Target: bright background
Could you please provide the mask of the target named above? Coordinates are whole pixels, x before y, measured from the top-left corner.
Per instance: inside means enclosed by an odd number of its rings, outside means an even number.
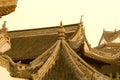
[[[56,25],[58,26],[61,20],[63,23],[63,25],[70,24],[79,23],[81,15],[84,15],[83,19],[87,38],[92,47],[97,46],[103,31],[103,27],[106,30],[114,31],[115,27],[117,29],[115,30],[120,30],[120,0],[18,0],[18,5],[15,12],[12,13],[6,16],[2,17],[2,19],[0,19],[0,25],[2,25],[3,21],[7,21],[7,26],[10,31],[13,30],[29,29],[47,27],[56,26]],[[0,80],[5,80],[10,80],[10,78],[8,79],[8,73],[4,74],[1,73],[6,71],[1,71],[5,69],[0,69],[0,76]],[[1,79],[2,74],[3,76],[7,76]],[[12,80],[14,80],[13,78],[12,78],[11,79]],[[14,79],[16,80],[20,80],[18,79]]]

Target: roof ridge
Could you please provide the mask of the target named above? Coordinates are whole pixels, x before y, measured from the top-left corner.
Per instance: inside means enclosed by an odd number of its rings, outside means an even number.
[[[33,36],[40,35],[53,34],[57,34],[57,32],[59,25],[58,27],[54,27],[42,28],[31,29],[25,30],[13,31],[9,31],[8,33],[11,38],[24,37]],[[67,33],[75,31],[77,27],[77,24],[72,24],[74,25],[67,25],[65,26],[63,25],[65,28],[67,32]]]
[[[58,28],[60,26],[52,26],[50,27],[44,27],[38,28],[28,29],[16,30],[8,31],[8,33],[16,32],[27,31],[39,30],[50,29]],[[80,24],[78,23],[75,23],[73,24],[62,25],[65,27],[68,27]]]

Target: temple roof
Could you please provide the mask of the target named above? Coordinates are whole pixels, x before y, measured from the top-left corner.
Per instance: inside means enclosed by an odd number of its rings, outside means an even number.
[[[111,41],[117,38],[120,34],[120,30],[116,31],[117,30],[113,31],[103,31],[103,35],[106,41],[110,42]]]
[[[79,25],[75,33],[71,36],[69,40],[69,44],[72,48],[73,49],[77,52],[80,52],[81,51],[80,48],[82,48],[83,52],[82,53],[83,55],[85,50],[86,51],[90,49],[91,47],[86,37],[85,33],[84,24],[83,26],[82,16],[81,16]],[[78,54],[79,54],[80,53],[78,53]]]
[[[120,43],[107,43],[106,46],[109,47],[120,47]]]
[[[33,79],[36,80],[57,80],[55,79],[60,80],[98,80],[96,79],[103,80],[109,80],[111,79],[106,76],[100,73],[93,68],[85,62],[82,58],[78,56],[76,52],[72,49],[66,41],[65,37],[64,39],[64,35],[63,32],[64,34],[63,28],[62,28],[59,33],[58,35],[60,35],[58,39],[53,45],[52,47],[51,47],[47,50],[41,55],[31,62],[30,64],[32,68],[31,67],[30,71],[32,74]]]
[[[74,47],[70,45],[70,43],[76,46],[77,44],[77,49],[81,50],[78,48],[82,46],[80,45],[83,44],[83,49],[84,49],[82,53],[80,51],[80,54],[83,54],[88,57],[93,59],[98,60],[103,62],[112,64],[116,64],[120,65],[119,62],[120,53],[113,54],[104,52],[100,50],[91,48],[89,44],[85,35],[85,29],[84,31],[83,26],[82,22],[81,24],[82,20],[79,25],[79,27],[78,24],[65,25],[63,28],[61,21],[60,28],[59,30],[57,27],[44,28],[34,29],[25,30],[11,31],[7,34],[10,36],[11,40],[11,46],[12,44],[11,50],[10,50],[4,54],[6,54],[11,57],[14,61],[19,60],[33,60],[29,65],[31,66],[26,69],[32,74],[33,79],[36,80],[47,80],[49,79],[54,80],[58,79],[67,80],[92,80],[90,79],[97,80],[98,78],[101,80],[111,80],[111,79],[100,73],[93,68],[89,65],[79,56],[78,55],[74,49]],[[65,37],[65,33],[67,34]],[[65,30],[64,28],[65,26]]]
[[[83,29],[83,25],[82,16],[80,22],[80,23],[77,30],[69,40],[69,44],[72,48],[73,50],[74,48],[78,49],[79,52],[80,52],[80,47],[82,46],[83,51],[82,53],[78,53],[79,54],[83,54],[87,57],[92,58],[92,59],[104,62],[104,63],[115,64],[120,66],[120,61],[119,63],[120,55],[120,49],[118,45],[117,48],[115,44],[116,43],[109,43],[106,45],[107,47],[111,46],[109,47],[113,46],[112,48],[108,49],[105,47],[101,48],[95,47],[97,48],[92,48],[89,43],[87,39],[85,34],[85,30]],[[112,32],[105,32],[104,30],[104,34],[107,39],[110,37],[113,37],[110,39],[116,38],[114,37],[118,37],[119,33],[119,31],[116,31],[116,35],[114,32],[114,36]],[[84,44],[84,46],[83,46],[80,44]],[[119,45],[117,42],[116,44]]]
[[[56,27],[43,28],[33,29],[23,30],[13,31],[9,31],[8,34],[11,40],[11,49],[4,54],[6,54],[12,58],[14,60],[28,60],[36,58],[38,56],[48,49],[49,47],[53,45],[56,40],[57,40],[58,36],[57,34],[58,26]],[[70,37],[76,30],[78,25],[79,24],[72,24],[71,25],[67,25],[63,26],[66,28],[67,35],[66,33],[66,38]]]
[[[84,53],[85,55],[86,56],[92,58],[92,59],[104,62],[104,63],[113,64],[120,66],[120,43],[116,42],[118,43],[113,42],[111,42],[120,36],[120,30],[116,31],[117,30],[113,31],[106,31],[104,30],[100,41],[98,46],[94,48],[91,48],[90,46],[90,51],[86,52],[86,49]],[[101,45],[100,44],[102,40],[102,38],[104,43],[104,38],[107,42]]]
[[[15,11],[16,5],[17,7],[17,1],[19,0],[0,0],[0,17],[1,17],[10,13],[14,11]]]
[[[92,49],[91,50],[90,52],[86,53],[86,56],[93,58],[93,59],[101,61],[106,63],[119,65],[120,67],[120,59],[119,61],[120,57],[120,43],[111,42],[120,36],[120,30],[116,31],[117,30],[113,31],[105,31],[104,29],[103,34],[100,41],[98,46]],[[100,43],[103,37],[104,37],[104,39],[108,42],[102,45],[100,45]]]
[[[117,50],[119,52],[115,53],[114,54],[113,50],[110,50],[110,49],[106,51],[107,50],[93,49],[93,48],[88,52],[83,53],[88,57],[92,58],[92,59],[104,62],[104,63],[113,64],[120,66],[120,51]],[[113,49],[115,50],[117,49]]]

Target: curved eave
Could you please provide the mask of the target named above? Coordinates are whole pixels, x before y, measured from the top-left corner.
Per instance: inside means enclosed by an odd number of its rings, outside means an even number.
[[[9,6],[4,6],[0,7],[0,17],[10,14],[12,12],[14,12],[17,6],[18,5],[11,5]]]
[[[112,80],[110,78],[102,74],[93,68],[88,64],[80,57],[76,54],[76,51],[75,53],[73,49],[72,51],[72,49],[66,41],[62,41],[64,46],[63,45],[63,49],[67,50],[66,51],[66,53],[70,59],[69,62],[71,61],[71,64],[74,64],[72,65],[73,69],[77,70],[76,71],[74,71],[78,73],[75,75],[79,75],[78,78],[82,77],[80,78],[83,78],[79,80],[95,80],[93,79],[98,80],[96,79],[103,80]]]
[[[116,65],[120,66],[119,57],[120,59],[120,52],[119,52],[115,54],[108,53],[101,51],[100,51],[96,49],[91,49],[91,51],[87,52],[84,53],[84,55],[88,57],[96,60],[101,61],[105,63],[112,64],[116,64]]]

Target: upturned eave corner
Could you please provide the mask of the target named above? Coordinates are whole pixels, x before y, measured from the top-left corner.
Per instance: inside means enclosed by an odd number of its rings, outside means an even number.
[[[1,17],[9,14],[15,11],[15,8],[16,10],[18,0],[1,0],[0,3],[0,18],[3,18]]]

